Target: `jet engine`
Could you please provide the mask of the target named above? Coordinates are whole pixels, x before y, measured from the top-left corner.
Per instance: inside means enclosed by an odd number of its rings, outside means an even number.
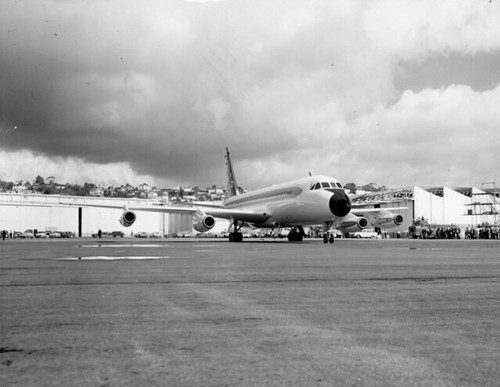
[[[367,218],[355,216],[354,215],[348,219],[345,220],[336,227],[343,232],[354,232],[362,230],[366,228],[367,228],[369,223]]]
[[[197,211],[197,212],[193,214],[193,229],[199,232],[205,232],[211,230],[215,225],[215,219],[213,216],[205,214],[205,213],[201,211]]]
[[[135,222],[136,218],[136,214],[132,211],[131,210],[125,209],[121,216],[119,220],[120,224],[126,227],[129,227]]]
[[[385,216],[379,217],[373,220],[372,222],[372,226],[382,228],[391,228],[399,225],[402,224],[404,219],[402,215],[400,214],[386,213]]]

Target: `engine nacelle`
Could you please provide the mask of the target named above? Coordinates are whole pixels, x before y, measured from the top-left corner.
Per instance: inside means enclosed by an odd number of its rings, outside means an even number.
[[[209,215],[206,214],[201,211],[199,211],[193,214],[193,229],[201,233],[206,232],[212,229],[215,225],[215,219],[213,216]]]
[[[399,225],[403,223],[404,219],[404,217],[400,214],[396,214],[388,213],[387,216],[377,218],[372,221],[372,226],[382,228],[391,228]]]
[[[345,220],[337,227],[340,231],[345,232],[353,232],[360,231],[368,227],[369,223],[367,218],[354,216],[346,220]]]
[[[122,226],[129,227],[136,221],[136,216],[134,212],[129,210],[124,210],[119,220],[119,221]]]

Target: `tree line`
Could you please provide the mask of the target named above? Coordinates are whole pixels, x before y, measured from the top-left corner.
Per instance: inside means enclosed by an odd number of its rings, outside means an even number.
[[[66,183],[67,184],[59,184],[54,181],[54,178],[50,177],[46,179],[38,175],[33,182],[26,182],[22,184],[27,190],[36,193],[49,195],[54,194],[74,196],[90,196],[90,192],[97,186],[94,184],[85,182],[83,185]],[[16,186],[20,185],[20,183],[0,181],[0,191],[7,192],[12,191]],[[111,186],[108,192],[108,196],[111,196]],[[106,195],[106,189],[105,191],[105,197]],[[117,196],[114,193],[113,196]]]

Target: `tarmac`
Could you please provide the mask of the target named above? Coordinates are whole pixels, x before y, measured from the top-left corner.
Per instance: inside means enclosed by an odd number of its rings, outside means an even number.
[[[137,240],[129,238],[100,240],[79,238],[67,240],[0,240],[0,385],[5,386],[427,386],[498,386],[500,382],[500,240],[337,240],[332,246],[315,239],[297,243],[267,240],[251,240],[241,243],[230,243],[219,239]]]

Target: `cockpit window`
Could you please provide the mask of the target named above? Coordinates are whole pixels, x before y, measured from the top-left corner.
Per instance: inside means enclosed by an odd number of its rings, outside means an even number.
[[[313,184],[312,183],[310,190],[326,189],[333,188],[342,188],[342,186],[340,183],[336,182],[324,182],[318,183],[320,182]]]

